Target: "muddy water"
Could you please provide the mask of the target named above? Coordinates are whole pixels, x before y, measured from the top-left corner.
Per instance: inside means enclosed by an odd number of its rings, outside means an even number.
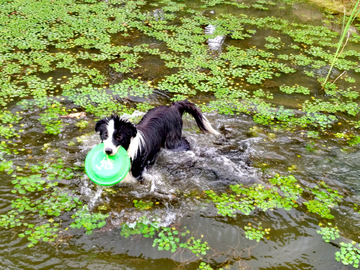
[[[360,191],[358,180],[359,170],[359,151],[343,152],[341,146],[326,140],[317,140],[313,151],[309,152],[305,147],[307,142],[302,135],[289,132],[276,132],[259,127],[254,129],[254,124],[248,116],[224,116],[213,114],[207,116],[212,124],[224,135],[220,139],[198,132],[194,121],[189,117],[185,117],[184,134],[191,143],[192,149],[187,152],[162,151],[155,165],[149,169],[145,175],[145,185],[126,186],[117,185],[109,189],[96,186],[85,177],[73,180],[69,183],[61,184],[61,188],[76,190],[94,211],[101,205],[106,205],[110,214],[107,226],[88,236],[82,231],[70,228],[62,233],[63,242],[56,246],[41,244],[29,249],[26,242],[7,230],[0,230],[1,244],[0,264],[6,269],[185,269],[197,269],[200,259],[187,252],[170,253],[152,248],[152,240],[137,236],[126,238],[120,236],[120,224],[133,222],[143,214],[165,226],[186,227],[194,237],[204,239],[212,247],[207,256],[208,262],[214,265],[227,265],[232,269],[246,268],[251,269],[338,269],[342,266],[333,260],[337,247],[324,242],[317,233],[319,219],[307,214],[303,209],[287,211],[278,210],[262,212],[256,211],[248,216],[239,214],[234,218],[225,218],[218,215],[215,208],[201,199],[203,190],[225,191],[230,184],[242,183],[246,184],[259,183],[266,179],[268,168],[277,168],[278,173],[287,175],[289,166],[296,165],[292,172],[303,185],[312,185],[312,180],[322,179],[337,189],[346,189],[350,200],[356,201]],[[92,126],[83,132],[89,132],[82,143],[73,150],[66,146],[67,142],[73,138],[73,133],[67,131],[58,139],[52,142],[52,147],[58,148],[68,163],[81,164],[88,150],[99,141],[98,136],[92,133]],[[258,243],[248,240],[244,237],[243,226],[261,221],[264,227],[271,228],[270,238]],[[358,224],[360,220],[359,216],[348,216],[346,205],[335,211],[336,219],[342,220],[341,225],[349,238],[354,237],[354,224]],[[10,192],[11,188],[6,177],[2,177],[1,206],[8,210],[9,202],[13,197]],[[151,200],[159,203],[151,210],[135,211],[131,202],[135,199]],[[54,154],[51,149],[41,150],[34,146],[34,151],[42,160],[51,159]],[[68,227],[70,220],[71,212],[63,217],[63,228]],[[30,161],[20,157],[15,163],[21,164]],[[260,169],[259,163],[266,164]]]

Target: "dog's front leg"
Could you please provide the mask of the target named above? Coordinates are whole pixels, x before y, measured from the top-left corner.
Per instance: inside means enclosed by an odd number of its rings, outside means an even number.
[[[138,180],[138,182],[142,184],[144,180],[143,179],[142,175],[145,168],[145,164],[140,160],[141,161],[136,161],[136,160],[132,162],[131,167],[131,172],[134,178]]]

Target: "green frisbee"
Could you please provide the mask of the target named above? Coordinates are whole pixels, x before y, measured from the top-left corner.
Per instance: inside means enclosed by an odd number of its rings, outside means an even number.
[[[104,151],[104,147],[103,142],[90,150],[85,160],[85,169],[86,173],[92,181],[99,185],[108,186],[113,185],[123,180],[129,171],[130,167],[130,159],[126,151],[123,147],[120,147],[115,155],[111,156],[107,155]]]

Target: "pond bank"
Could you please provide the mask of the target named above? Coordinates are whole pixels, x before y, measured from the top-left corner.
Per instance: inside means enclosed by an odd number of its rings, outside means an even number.
[[[346,2],[348,1],[331,0],[333,1],[325,0],[309,0],[309,2],[313,3],[322,8],[325,8],[326,11],[330,11],[333,15],[344,14],[344,13],[348,16],[351,14],[352,10],[353,7],[355,3],[353,4]],[[357,19],[358,20],[360,20],[360,14],[358,14]]]

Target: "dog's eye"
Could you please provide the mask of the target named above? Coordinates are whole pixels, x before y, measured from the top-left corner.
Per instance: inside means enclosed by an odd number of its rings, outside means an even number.
[[[117,135],[115,136],[116,140],[120,141],[122,138],[122,136],[121,135]]]
[[[104,132],[103,135],[104,139],[107,139],[108,137],[108,132]]]

